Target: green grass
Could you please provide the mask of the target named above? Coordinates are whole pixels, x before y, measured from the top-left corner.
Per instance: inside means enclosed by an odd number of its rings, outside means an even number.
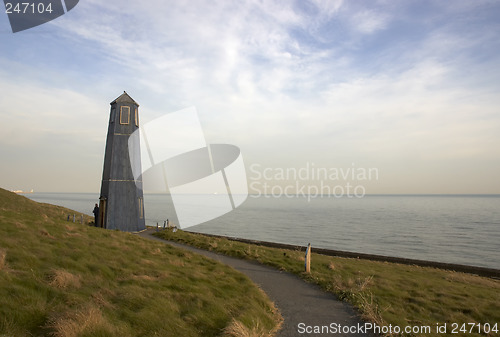
[[[413,335],[440,336],[478,336],[487,334],[457,332],[457,334],[451,334],[451,325],[467,323],[496,324],[500,330],[500,281],[473,275],[431,268],[347,258],[331,257],[312,253],[311,274],[304,273],[304,252],[266,247],[181,231],[174,233],[170,231],[163,231],[157,234],[159,237],[236,257],[257,261],[298,275],[307,281],[318,284],[327,291],[335,293],[340,299],[348,301],[358,309],[364,319],[382,326],[396,325],[402,329],[407,326],[432,326],[432,334],[408,334]],[[447,334],[436,334],[436,323],[442,324],[447,323]],[[499,333],[490,333],[489,336],[499,336]]]
[[[273,334],[280,322],[280,316],[272,303],[246,276],[224,265],[196,254],[160,243],[147,240],[132,234],[107,230],[65,221],[67,214],[73,212],[61,207],[36,203],[24,197],[0,189],[0,336],[62,336],[66,337],[103,336],[208,336],[231,335],[265,336]]]

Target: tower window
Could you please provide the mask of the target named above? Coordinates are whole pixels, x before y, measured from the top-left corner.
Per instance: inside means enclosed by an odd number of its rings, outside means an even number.
[[[138,110],[139,109],[135,108],[135,125],[138,126],[139,126],[138,114]]]
[[[129,124],[130,122],[130,107],[126,106],[122,106],[120,109],[120,124]]]
[[[114,123],[115,120],[116,110],[114,107],[111,111],[110,122],[113,123]]]

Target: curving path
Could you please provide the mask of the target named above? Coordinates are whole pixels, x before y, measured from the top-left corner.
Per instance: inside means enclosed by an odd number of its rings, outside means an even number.
[[[189,250],[221,262],[230,266],[246,275],[263,290],[279,309],[284,319],[281,330],[277,333],[279,337],[312,336],[375,336],[366,332],[362,333],[358,330],[354,333],[331,333],[334,331],[326,331],[318,334],[305,332],[305,327],[324,326],[336,323],[345,326],[353,327],[364,326],[365,322],[361,320],[355,311],[346,303],[340,301],[332,294],[324,292],[317,286],[305,282],[293,274],[282,272],[270,267],[254,262],[230,257],[161,239],[152,235],[156,229],[149,229],[139,235],[145,238],[164,242],[171,245]]]

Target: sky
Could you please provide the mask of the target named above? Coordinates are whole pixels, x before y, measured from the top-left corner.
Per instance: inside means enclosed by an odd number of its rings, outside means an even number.
[[[262,178],[260,173],[309,167],[343,170],[377,169],[377,178],[354,182],[363,185],[367,194],[429,193],[446,194],[500,194],[500,1],[323,1],[180,1],[82,0],[73,10],[51,22],[22,32],[12,33],[6,14],[0,12],[0,116],[4,130],[0,135],[0,188],[47,192],[86,192],[99,193],[110,103],[125,91],[139,103],[142,123],[188,107],[195,106],[208,143],[234,144],[241,149],[249,182]],[[290,184],[279,177],[270,177],[276,185]]]

